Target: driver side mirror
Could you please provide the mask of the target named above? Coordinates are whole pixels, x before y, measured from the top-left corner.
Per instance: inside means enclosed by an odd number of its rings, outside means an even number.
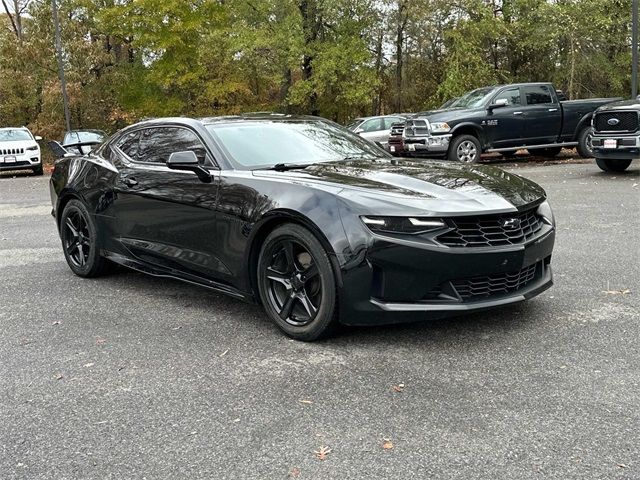
[[[495,103],[489,105],[488,109],[491,111],[494,109],[503,107],[508,106],[509,102],[506,98],[500,98],[495,101]]]
[[[176,170],[191,171],[195,173],[202,182],[207,183],[211,183],[211,175],[209,171],[201,166],[196,155],[193,151],[183,151],[171,153],[166,163],[166,164],[169,169]]]
[[[364,130],[361,128],[359,127],[355,129],[354,132],[354,133],[359,134],[363,132]]]

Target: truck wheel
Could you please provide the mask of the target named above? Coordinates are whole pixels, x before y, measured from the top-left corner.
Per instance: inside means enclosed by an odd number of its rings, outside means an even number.
[[[632,160],[618,159],[596,159],[596,163],[600,169],[606,172],[621,172],[627,169],[631,163]]]
[[[532,149],[528,149],[528,153],[533,156],[539,156],[547,158],[552,158],[558,155],[562,149],[562,147],[550,147],[548,148]]]
[[[449,147],[448,156],[449,160],[453,161],[457,161],[465,163],[476,163],[480,160],[481,152],[481,146],[479,140],[475,137],[471,135],[461,135],[454,138]]]
[[[583,128],[579,133],[577,138],[578,142],[576,149],[578,154],[583,158],[593,158],[594,154],[592,146],[593,128],[589,126]]]

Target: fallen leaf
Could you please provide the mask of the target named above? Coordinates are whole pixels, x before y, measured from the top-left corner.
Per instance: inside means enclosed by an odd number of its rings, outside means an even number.
[[[389,439],[383,439],[382,448],[386,450],[389,450],[394,448],[394,446],[391,440]]]
[[[626,295],[631,293],[631,290],[629,289],[622,289],[620,290],[607,290],[603,291],[604,294],[611,295]]]
[[[301,400],[299,400],[300,403],[305,404],[313,404],[313,401],[305,399]]]
[[[394,391],[398,393],[402,392],[405,386],[403,383],[399,383],[401,384],[395,385],[392,388],[393,392]]]
[[[96,340],[96,344],[102,344],[106,343],[106,339],[99,337]]]
[[[290,470],[289,475],[289,477],[292,478],[298,478],[301,472],[300,468],[294,467]]]
[[[330,447],[322,446],[318,450],[314,452],[316,457],[320,460],[325,460],[327,456],[331,451]]]
[[[64,378],[64,375],[62,374],[58,374],[58,377],[57,375],[56,380],[60,380]]]
[[[60,321],[56,321],[52,322],[52,324],[53,326],[58,325],[62,324],[61,323]]]
[[[619,463],[618,462],[617,467],[622,468],[627,468],[627,466],[625,464]]]

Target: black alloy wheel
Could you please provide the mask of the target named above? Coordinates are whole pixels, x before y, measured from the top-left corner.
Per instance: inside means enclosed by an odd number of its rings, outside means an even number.
[[[71,270],[77,275],[83,277],[94,277],[106,273],[110,266],[108,260],[100,256],[98,244],[98,237],[95,223],[83,203],[74,199],[65,205],[60,221],[60,232],[65,258]]]
[[[328,333],[330,327],[334,322],[337,310],[336,305],[336,288],[333,270],[326,252],[315,236],[305,228],[294,224],[286,224],[272,231],[265,240],[260,254],[257,271],[260,297],[268,315],[286,334],[298,340],[309,341],[315,340]]]

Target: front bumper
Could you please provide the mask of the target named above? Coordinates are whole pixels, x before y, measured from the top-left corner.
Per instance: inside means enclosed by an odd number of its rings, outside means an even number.
[[[39,151],[35,151],[31,152],[28,152],[23,155],[0,156],[0,171],[9,171],[38,168],[41,164],[41,156]]]
[[[406,152],[444,154],[448,151],[451,135],[452,134],[446,134],[442,135],[414,136],[404,137],[404,148]]]
[[[592,146],[595,157],[601,159],[640,159],[640,134],[625,135],[605,134],[595,134],[592,138]],[[606,144],[614,146],[612,147],[605,147]]]
[[[553,279],[550,263],[555,237],[555,229],[548,227],[541,235],[526,244],[502,248],[451,248],[407,242],[400,243],[377,236],[358,267],[343,271],[343,287],[340,294],[341,322],[350,325],[366,325],[395,323],[444,318],[519,302],[536,296],[553,285]],[[530,272],[526,278],[521,276],[520,272]]]

